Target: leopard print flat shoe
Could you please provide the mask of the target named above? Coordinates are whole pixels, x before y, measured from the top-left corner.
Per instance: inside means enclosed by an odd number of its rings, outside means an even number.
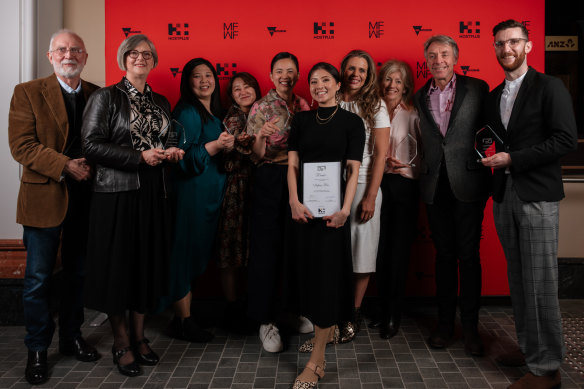
[[[314,345],[313,342],[314,337],[310,339],[306,340],[298,349],[299,352],[304,353],[311,353],[313,350]],[[335,324],[334,330],[333,339],[328,342],[327,341],[327,345],[334,344],[338,344],[340,341],[340,334],[339,327]]]

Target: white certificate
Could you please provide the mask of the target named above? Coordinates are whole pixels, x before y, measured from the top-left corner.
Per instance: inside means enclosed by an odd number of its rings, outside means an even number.
[[[303,203],[310,211],[314,217],[321,217],[328,216],[333,214],[341,209],[341,162],[320,162],[316,163],[303,163]]]

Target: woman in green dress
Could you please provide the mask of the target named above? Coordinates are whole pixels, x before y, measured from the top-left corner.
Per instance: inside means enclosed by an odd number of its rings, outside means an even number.
[[[183,68],[180,87],[180,98],[173,112],[173,118],[183,126],[178,126],[179,142],[185,153],[175,177],[177,204],[176,228],[170,266],[169,300],[174,302],[175,317],[170,325],[170,336],[193,342],[206,342],[212,338],[212,334],[198,327],[191,313],[191,287],[194,279],[203,273],[212,256],[220,208],[223,198],[225,182],[225,173],[221,171],[222,160],[221,153],[232,149],[234,144],[234,136],[222,130],[222,112],[218,78],[214,68],[210,62],[201,58],[196,58],[189,61]]]

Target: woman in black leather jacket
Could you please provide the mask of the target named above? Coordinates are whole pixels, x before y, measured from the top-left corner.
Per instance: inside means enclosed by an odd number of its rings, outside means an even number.
[[[82,137],[84,155],[96,168],[90,214],[89,238],[87,252],[87,277],[85,289],[85,306],[108,313],[114,337],[112,349],[113,359],[121,374],[135,376],[141,373],[140,365],[155,365],[159,359],[149,346],[144,334],[144,314],[156,308],[160,298],[166,290],[169,249],[171,243],[172,215],[168,193],[169,182],[164,170],[166,162],[178,162],[185,152],[175,147],[164,148],[172,133],[170,122],[170,105],[164,96],[154,93],[146,82],[149,72],[157,65],[158,57],[153,43],[144,35],[133,35],[122,42],[118,50],[118,65],[127,73],[119,83],[99,90],[89,99],[83,118]],[[126,310],[130,311],[130,327],[126,322]]]

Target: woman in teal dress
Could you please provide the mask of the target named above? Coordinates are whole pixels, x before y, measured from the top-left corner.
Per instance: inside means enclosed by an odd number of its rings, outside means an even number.
[[[204,272],[212,255],[220,208],[223,197],[225,182],[225,173],[221,171],[222,160],[221,153],[230,150],[234,144],[234,136],[222,130],[222,110],[220,102],[219,82],[214,68],[208,60],[196,58],[189,61],[183,68],[180,87],[180,98],[173,112],[173,118],[181,124],[178,129],[180,147],[185,151],[184,159],[180,163],[175,176],[176,204],[176,228],[170,266],[169,301],[173,301],[175,316],[170,327],[170,336],[193,342],[206,342],[212,338],[212,334],[198,327],[191,313],[191,287],[194,280]]]

